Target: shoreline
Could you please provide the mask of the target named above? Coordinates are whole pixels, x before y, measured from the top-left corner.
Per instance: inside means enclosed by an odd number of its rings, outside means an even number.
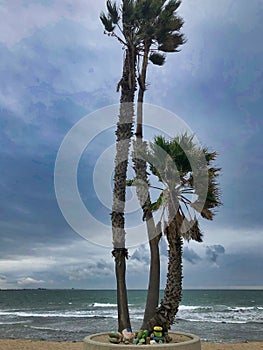
[[[48,341],[42,340],[33,340],[11,339],[0,339],[0,350],[53,350],[83,350],[83,342]],[[248,350],[263,350],[263,341],[258,342],[254,342],[234,343],[211,343],[201,342],[201,349],[204,350]],[[151,347],[149,345],[149,350]]]

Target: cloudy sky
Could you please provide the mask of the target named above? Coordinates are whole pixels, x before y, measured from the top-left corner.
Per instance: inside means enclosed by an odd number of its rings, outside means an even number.
[[[70,0],[1,0],[0,5],[0,53],[1,57],[0,104],[0,173],[0,288],[115,288],[114,266],[111,254],[110,203],[110,195],[104,195],[110,187],[110,176],[104,176],[104,164],[110,169],[109,155],[113,153],[115,116],[110,114],[105,125],[101,124],[100,115],[93,112],[119,102],[119,94],[115,92],[121,73],[123,50],[119,44],[104,34],[99,19],[100,10],[105,9],[105,1]],[[185,21],[184,31],[187,41],[180,53],[169,56],[164,67],[149,67],[147,102],[165,108],[179,116],[194,132],[201,143],[218,152],[217,165],[223,168],[220,180],[223,204],[213,222],[201,223],[205,241],[201,244],[184,244],[184,288],[263,288],[262,263],[263,233],[262,196],[263,158],[262,154],[263,62],[262,34],[263,30],[263,4],[261,0],[201,0],[196,8],[196,0],[184,0],[179,12]],[[85,238],[81,237],[67,222],[61,212],[56,199],[54,185],[54,171],[57,154],[64,137],[83,117],[91,140],[81,158],[78,167],[79,190],[90,217],[78,221],[79,227],[85,227]],[[128,262],[128,288],[146,288],[149,257],[145,239],[134,241]],[[162,241],[161,245],[163,286],[165,282],[166,246]],[[127,222],[140,236],[145,235],[144,228],[134,223],[136,215]],[[66,169],[59,179],[67,179]],[[159,122],[167,127],[165,118]],[[102,161],[97,167],[97,158]]]

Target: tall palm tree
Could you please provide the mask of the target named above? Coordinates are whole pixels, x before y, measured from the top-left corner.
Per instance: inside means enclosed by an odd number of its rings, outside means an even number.
[[[147,328],[151,330],[154,325],[159,324],[163,326],[166,332],[173,323],[177,312],[181,298],[182,284],[182,254],[183,238],[189,241],[191,239],[202,243],[202,234],[200,230],[197,218],[199,213],[205,219],[212,220],[214,216],[216,208],[221,205],[220,198],[220,194],[217,179],[220,169],[212,166],[212,162],[216,159],[216,152],[209,152],[207,148],[198,147],[193,141],[193,137],[186,134],[167,141],[163,136],[156,137],[153,143],[150,144],[147,158],[150,164],[150,168],[152,172],[162,184],[161,193],[158,199],[151,206],[152,211],[162,209],[161,213],[164,229],[167,239],[169,248],[168,255],[168,267],[167,280],[163,299],[155,314],[148,323]]]
[[[143,180],[147,180],[146,163],[136,159],[136,149],[144,146],[142,140],[142,106],[144,93],[146,89],[146,76],[147,66],[149,59],[153,64],[161,65],[165,62],[165,52],[175,52],[178,46],[182,45],[184,41],[183,36],[179,33],[184,21],[174,14],[180,4],[180,0],[123,0],[120,11],[115,2],[107,1],[107,14],[102,12],[100,17],[105,29],[105,33],[116,38],[126,48],[126,57],[124,62],[123,75],[118,85],[118,89],[122,88],[121,102],[133,103],[136,86],[135,78],[137,66],[138,70],[137,77],[139,87],[138,100],[136,133],[138,142],[134,153],[134,166],[137,178]],[[120,117],[116,132],[117,136],[114,181],[114,192],[112,212],[112,225],[114,249],[113,253],[116,262],[117,294],[119,322],[119,330],[130,325],[128,314],[127,294],[125,282],[125,273],[126,265],[125,258],[128,254],[125,245],[124,209],[125,205],[125,182],[128,163],[119,161],[123,159],[128,159],[130,140],[132,133],[132,124],[133,108],[125,106],[128,111],[120,111]],[[156,235],[156,230],[151,211],[146,209],[150,206],[150,198],[148,194],[146,202],[142,201],[140,194],[140,188],[137,192],[142,206],[150,239],[151,255],[151,262],[149,284],[146,311],[146,319],[152,316],[152,312],[158,304],[159,296],[159,253],[158,244],[160,235]],[[123,151],[121,144],[125,141],[127,145]]]
[[[106,2],[107,8],[107,14],[102,12],[100,17],[105,29],[106,34],[114,36],[125,48],[125,55],[122,76],[117,88],[117,92],[121,88],[119,119],[117,124],[116,137],[116,153],[115,158],[114,181],[113,200],[111,217],[112,223],[113,249],[112,254],[115,259],[115,270],[117,285],[118,324],[118,331],[131,327],[128,307],[128,303],[126,281],[126,260],[128,257],[128,252],[125,246],[125,219],[124,215],[126,195],[126,177],[128,165],[129,150],[133,133],[134,113],[134,97],[136,89],[136,59],[135,46],[133,42],[134,31],[132,27],[131,17],[126,12],[126,8],[129,2],[128,0],[123,0],[122,5],[122,18],[115,2],[113,5],[110,0]],[[116,35],[116,29],[119,29],[120,35]]]

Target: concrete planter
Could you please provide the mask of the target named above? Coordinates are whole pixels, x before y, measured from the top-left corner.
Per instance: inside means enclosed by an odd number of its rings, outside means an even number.
[[[142,350],[147,348],[147,350],[153,349],[154,350],[201,350],[201,345],[199,337],[192,334],[187,333],[169,332],[169,334],[173,338],[175,337],[177,342],[172,342],[167,344],[143,345],[137,345],[127,344],[129,345],[121,344],[112,344],[107,341],[108,337],[107,338],[107,333],[100,333],[91,335],[84,338],[84,345],[83,350],[135,350],[138,346],[138,350]]]

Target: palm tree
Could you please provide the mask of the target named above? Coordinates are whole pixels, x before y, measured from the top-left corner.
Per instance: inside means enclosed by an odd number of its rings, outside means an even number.
[[[131,20],[126,13],[126,7],[129,2],[123,0],[122,9],[123,16],[121,17],[115,2],[113,5],[110,0],[106,2],[108,12],[106,14],[102,12],[100,17],[105,29],[105,33],[116,37],[121,44],[125,47],[125,55],[122,76],[117,88],[117,92],[121,88],[120,106],[119,119],[117,124],[116,137],[116,150],[114,176],[114,181],[113,200],[111,217],[112,223],[113,247],[112,255],[115,257],[115,270],[117,285],[118,324],[118,331],[131,327],[128,307],[128,303],[126,281],[126,260],[128,257],[128,252],[125,246],[125,219],[124,215],[126,195],[126,178],[130,145],[133,133],[134,113],[134,108],[133,104],[136,87],[136,60],[135,47],[133,43],[133,32]],[[116,35],[116,28],[120,30],[121,36]]]
[[[134,22],[136,29],[135,41],[136,49],[138,74],[137,79],[139,88],[137,100],[137,112],[136,139],[134,143],[133,162],[137,183],[136,190],[143,212],[143,218],[146,223],[150,248],[150,269],[147,298],[142,329],[146,327],[148,321],[154,314],[159,302],[160,276],[160,268],[159,241],[161,237],[160,225],[155,225],[154,219],[152,213],[149,209],[151,201],[147,183],[147,164],[143,158],[138,157],[138,154],[146,150],[146,145],[143,141],[143,108],[144,96],[146,89],[146,82],[147,68],[149,61],[156,65],[164,65],[166,52],[176,52],[178,47],[184,43],[183,35],[179,33],[183,23],[181,18],[177,16],[176,11],[180,5],[180,1],[171,1],[149,0],[147,1],[136,1],[130,2],[129,12],[134,14]]]
[[[183,23],[181,18],[177,16],[176,11],[180,5],[180,1],[169,1],[164,5],[165,1],[159,1],[138,2],[139,9],[136,11],[143,14],[147,13],[147,16],[143,16],[140,25],[140,44],[138,47],[138,67],[140,67],[138,78],[138,84],[139,88],[137,102],[137,113],[136,140],[134,144],[133,160],[136,179],[138,182],[137,193],[143,212],[143,218],[146,222],[150,249],[150,270],[148,284],[148,289],[145,309],[143,322],[141,328],[145,329],[149,320],[153,317],[159,302],[160,278],[160,266],[159,243],[161,236],[160,224],[155,225],[153,214],[149,209],[151,202],[150,194],[147,185],[148,180],[147,169],[147,164],[143,158],[138,157],[138,154],[145,151],[147,146],[143,140],[143,108],[144,96],[146,89],[146,79],[148,62],[151,61],[153,64],[161,66],[165,63],[165,56],[164,52],[175,52],[179,46],[183,44],[184,40],[183,35],[179,33]],[[142,61],[141,68],[139,62]]]
[[[153,64],[160,65],[164,64],[166,52],[174,52],[184,42],[183,35],[178,32],[183,24],[183,20],[174,14],[180,4],[180,0],[123,0],[121,10],[119,10],[115,2],[107,1],[107,14],[101,13],[100,17],[105,29],[105,33],[114,37],[125,47],[126,51],[122,78],[119,82],[117,90],[122,89],[121,103],[133,103],[136,87],[136,66],[138,70],[137,79],[139,87],[138,98],[136,136],[138,141],[134,148],[134,166],[137,178],[147,182],[146,163],[136,158],[137,150],[146,146],[142,141],[142,106],[144,93],[146,89],[146,72],[149,59]],[[125,184],[128,162],[121,162],[121,159],[128,159],[133,121],[133,107],[121,107],[119,121],[116,132],[117,136],[114,181],[114,191],[112,211],[113,253],[116,264],[118,315],[120,330],[130,325],[128,314],[127,292],[125,282],[125,273],[126,265],[125,258],[129,255],[125,246],[125,223],[124,219],[125,199]],[[137,192],[143,211],[146,220],[151,251],[151,262],[148,293],[144,320],[149,319],[153,314],[153,310],[157,307],[159,299],[159,283],[160,277],[159,252],[158,245],[160,237],[157,233],[151,211],[148,209],[150,204],[150,197],[148,193],[146,202],[142,200],[140,187]],[[122,150],[123,140],[127,145]]]
[[[181,298],[182,284],[182,254],[183,238],[189,241],[191,239],[202,243],[202,234],[200,230],[197,218],[200,213],[204,219],[212,220],[214,216],[216,208],[221,205],[219,198],[220,194],[218,186],[217,179],[220,169],[212,166],[212,162],[216,159],[216,152],[209,152],[207,148],[198,147],[193,141],[193,137],[186,134],[167,141],[163,136],[156,137],[153,143],[150,144],[147,156],[151,171],[164,186],[160,189],[161,193],[158,199],[151,206],[151,210],[157,210],[162,209],[161,215],[163,223],[163,229],[167,239],[169,248],[168,255],[168,267],[167,280],[163,299],[155,314],[147,325],[147,329],[152,329],[154,325],[158,324],[163,326],[164,330],[167,331],[173,323],[177,312]]]

